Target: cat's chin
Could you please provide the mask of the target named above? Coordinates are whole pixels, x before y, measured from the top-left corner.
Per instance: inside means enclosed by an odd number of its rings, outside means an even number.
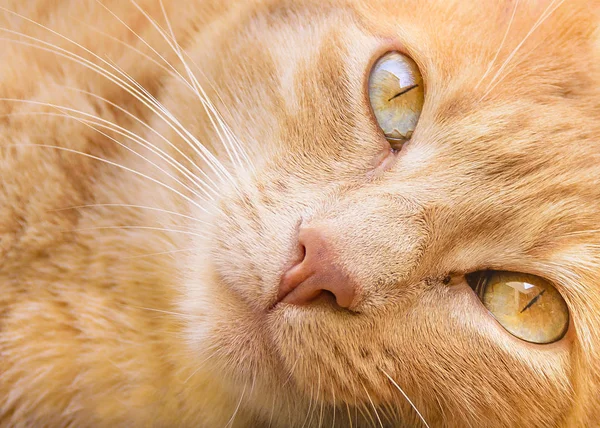
[[[331,404],[335,401],[361,402],[364,397],[356,387],[347,385],[340,387],[347,378],[340,373],[329,372],[323,369],[323,361],[319,361],[320,348],[327,342],[320,334],[310,335],[308,330],[317,329],[324,323],[338,323],[343,319],[355,317],[351,312],[338,306],[330,293],[322,293],[307,305],[299,306],[274,301],[271,297],[265,299],[259,304],[250,301],[245,294],[239,292],[240,284],[235,286],[223,280],[218,270],[205,257],[201,263],[197,258],[194,266],[201,269],[189,270],[180,309],[185,315],[185,333],[197,361],[202,361],[204,368],[193,376],[203,377],[227,390],[233,390],[232,396],[239,397],[245,385],[253,385],[261,394],[294,401],[299,408],[314,401],[319,376],[340,377],[339,381],[330,380],[318,386],[322,402]],[[306,340],[311,343],[298,343],[293,339]],[[338,345],[330,342],[327,346],[337,349]]]

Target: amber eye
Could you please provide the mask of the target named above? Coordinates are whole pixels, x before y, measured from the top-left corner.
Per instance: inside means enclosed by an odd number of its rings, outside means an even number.
[[[399,150],[405,142],[410,139],[415,129],[423,107],[424,97],[423,79],[417,66],[413,60],[408,57],[397,52],[389,52],[379,59],[372,69],[369,79],[369,95],[371,106],[379,126],[394,150]]]
[[[567,330],[569,322],[569,311],[566,303],[556,288],[547,281],[537,276],[519,273],[498,271],[484,271],[467,275],[467,281],[479,297],[486,308],[507,331],[519,338],[526,341],[541,344],[545,344],[557,341],[563,337]]]

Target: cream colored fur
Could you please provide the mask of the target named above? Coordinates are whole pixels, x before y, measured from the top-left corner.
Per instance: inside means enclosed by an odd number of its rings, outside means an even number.
[[[419,426],[420,420],[398,385],[431,427],[596,426],[600,417],[600,51],[599,3],[595,0],[550,1],[334,0],[302,1],[122,0],[1,0],[0,21],[0,426],[182,426],[186,427]],[[514,338],[493,320],[461,278],[461,274],[487,268],[533,273],[553,282],[569,304],[572,322],[567,337],[552,345],[531,345]],[[301,220],[327,233],[339,264],[361,284],[355,313],[319,303],[305,307],[274,306],[278,280],[295,253],[297,227]],[[372,116],[365,91],[369,69],[381,54],[394,49],[406,52],[418,63],[426,81],[426,105],[413,138],[397,156],[381,161],[389,149]],[[202,159],[198,141],[217,158],[220,166]],[[207,115],[202,99],[211,101],[220,114]],[[155,98],[163,110],[147,108]],[[445,285],[448,274],[459,280]]]

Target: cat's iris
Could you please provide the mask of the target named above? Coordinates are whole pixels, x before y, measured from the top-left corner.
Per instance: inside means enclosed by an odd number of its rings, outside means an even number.
[[[507,331],[519,338],[526,341],[541,344],[554,342],[562,338],[566,333],[569,322],[569,311],[566,303],[556,288],[547,281],[537,276],[519,273],[495,271],[486,271],[468,275],[467,280],[479,297],[486,308]]]
[[[405,142],[411,138],[416,126],[423,107],[424,95],[423,79],[417,66],[411,58],[397,52],[389,52],[377,61],[371,71],[369,79],[369,95],[371,106],[379,126],[393,149],[399,150]]]

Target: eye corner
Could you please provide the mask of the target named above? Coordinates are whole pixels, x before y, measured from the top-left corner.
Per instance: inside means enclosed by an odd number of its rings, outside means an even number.
[[[470,272],[465,274],[464,277],[467,283],[472,290],[479,296],[479,291],[486,285],[488,277],[488,272],[487,268],[486,270],[482,270]]]

